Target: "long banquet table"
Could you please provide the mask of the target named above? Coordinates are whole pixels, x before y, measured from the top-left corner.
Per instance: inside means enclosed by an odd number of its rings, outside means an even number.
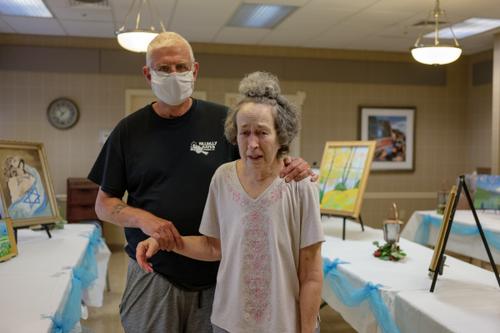
[[[399,245],[407,254],[407,258],[400,262],[384,261],[372,256],[375,246],[371,243],[376,240],[383,243],[382,230],[365,227],[365,232],[361,231],[359,224],[348,221],[346,228],[346,240],[342,241],[342,220],[337,218],[324,218],[324,228],[326,240],[322,248],[323,262],[330,262],[337,259],[347,263],[337,264],[336,273],[350,284],[342,289],[352,292],[367,288],[376,290],[372,295],[379,295],[388,313],[386,322],[392,320],[395,326],[386,328],[385,332],[479,332],[499,332],[500,324],[500,289],[492,272],[448,256],[444,274],[438,278],[434,293],[428,292],[432,281],[428,275],[428,268],[433,252],[424,246],[402,238]],[[373,303],[368,299],[357,306],[346,306],[338,292],[339,279],[332,279],[325,275],[322,298],[345,319],[357,332],[382,332],[380,320],[374,316]]]
[[[489,262],[488,256],[483,243],[480,237],[476,223],[470,210],[457,210],[454,217],[451,230],[446,249],[465,256]],[[402,237],[414,241],[423,245],[434,245],[442,222],[442,216],[433,211],[417,211],[412,214],[402,233]],[[496,264],[500,266],[500,214],[478,211],[477,214],[487,240],[492,255]]]
[[[108,262],[110,254],[109,250],[100,237],[96,225],[92,224],[68,224],[59,230],[51,230],[52,238],[49,239],[45,232],[22,229],[18,231],[18,256],[0,264],[0,308],[1,320],[0,329],[2,333],[64,332],[74,328],[65,326],[69,322],[79,324],[80,310],[81,301],[90,306],[101,306]],[[88,273],[89,267],[97,269],[97,277],[86,290],[75,289],[75,269],[81,269],[78,276],[83,276]],[[77,304],[72,307],[70,303]],[[76,319],[71,322],[70,318]]]

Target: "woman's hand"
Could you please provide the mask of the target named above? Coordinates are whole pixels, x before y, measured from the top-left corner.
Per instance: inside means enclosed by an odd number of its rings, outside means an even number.
[[[136,259],[140,267],[145,271],[150,273],[153,272],[152,264],[148,260],[155,254],[160,250],[160,246],[157,240],[151,237],[141,242],[137,245],[136,252]]]

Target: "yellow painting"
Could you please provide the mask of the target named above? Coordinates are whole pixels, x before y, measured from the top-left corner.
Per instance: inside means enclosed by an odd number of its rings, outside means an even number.
[[[12,223],[10,219],[4,219],[0,218],[0,262],[4,261],[17,255],[17,248],[13,230]]]
[[[374,152],[375,145],[375,141],[352,141],[348,142],[326,142],[320,169],[320,192],[321,212],[324,214],[346,216],[357,219],[361,208],[361,204]]]

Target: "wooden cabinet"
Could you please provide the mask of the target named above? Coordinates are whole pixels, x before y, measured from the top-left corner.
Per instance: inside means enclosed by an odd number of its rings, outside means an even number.
[[[76,222],[92,220],[98,220],[95,210],[95,202],[99,188],[99,186],[86,178],[67,178],[67,205],[66,209],[67,221],[71,223]]]

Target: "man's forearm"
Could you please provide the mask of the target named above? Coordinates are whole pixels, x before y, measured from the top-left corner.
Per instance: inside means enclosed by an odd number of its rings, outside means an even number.
[[[98,218],[103,221],[109,222],[122,227],[134,227],[139,228],[140,226],[141,217],[145,217],[149,212],[129,206],[118,198],[112,197],[101,191],[99,191],[95,207]]]
[[[101,220],[115,224],[119,226],[133,228],[139,228],[144,233],[156,239],[159,243],[161,249],[166,250],[170,250],[183,247],[181,236],[172,222],[156,216],[151,213],[141,209],[128,206],[121,200],[108,194],[100,189],[97,196],[95,207],[97,215]]]

